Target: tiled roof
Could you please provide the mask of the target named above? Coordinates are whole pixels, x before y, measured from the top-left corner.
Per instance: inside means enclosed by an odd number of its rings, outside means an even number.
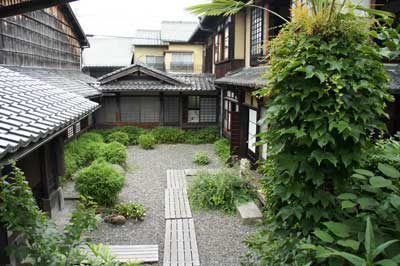
[[[67,92],[61,88],[49,85],[41,81],[0,66],[0,159],[5,157],[7,154],[16,152],[21,149],[46,138],[64,129],[84,116],[89,114],[97,108],[98,104],[76,94]]]
[[[101,94],[99,91],[89,84],[94,84],[97,80],[85,74],[78,70],[53,69],[39,68],[25,67],[11,66],[3,66],[13,71],[15,71],[28,76],[34,79],[37,79],[48,84],[56,87],[61,88],[69,92],[77,94],[84,97],[93,97],[98,96]]]
[[[216,80],[215,82],[216,84],[227,85],[244,86],[242,87],[260,88],[266,86],[268,82],[265,77],[265,73],[269,72],[269,67],[252,67],[248,68],[245,68],[235,71],[229,73],[225,76]]]
[[[129,67],[123,68],[103,76],[98,79],[101,84],[99,90],[103,92],[136,91],[174,91],[178,92],[185,91],[215,91],[213,80],[213,76],[209,74],[175,73],[167,73],[142,65],[135,64]],[[127,76],[139,72],[151,77],[153,79],[144,78],[139,76],[126,79],[121,79]]]
[[[159,30],[152,30],[138,29],[134,35],[133,42],[134,45],[163,46],[167,45],[167,43],[162,40],[161,35],[161,31]]]
[[[220,78],[215,81],[216,84],[227,85],[244,86],[242,87],[260,88],[265,86],[268,84],[268,80],[266,79],[265,74],[269,71],[269,67],[253,67],[249,68],[244,68],[237,71],[232,72],[228,73],[225,77]],[[390,90],[394,93],[400,93],[400,65],[394,64],[385,64],[385,68],[387,72],[388,72],[392,79],[391,83],[389,85]]]
[[[391,84],[390,82],[389,87],[392,93],[399,94],[400,94],[400,65],[390,64],[385,65],[386,72],[388,72],[392,79]]]
[[[161,39],[162,41],[173,42],[188,42],[189,39],[195,30],[197,28],[198,24],[197,22],[179,21],[163,21],[161,25]]]
[[[104,66],[119,67],[123,67],[131,64],[132,59],[133,55],[133,50],[134,38],[116,37],[103,37],[96,36],[88,38],[90,43],[90,48],[84,49],[82,55],[83,67]]]

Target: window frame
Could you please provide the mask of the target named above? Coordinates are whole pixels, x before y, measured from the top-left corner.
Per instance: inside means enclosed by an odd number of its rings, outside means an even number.
[[[191,51],[176,51],[172,52],[171,53],[170,70],[173,71],[177,71],[182,70],[183,67],[186,71],[189,70],[193,71],[194,69],[194,53]],[[191,61],[189,64],[185,64],[183,59],[181,62],[175,63],[174,62],[173,57],[174,59],[174,55],[190,55],[191,59]]]
[[[197,122],[192,122],[186,121],[191,124],[213,123],[217,123],[218,120],[218,116],[217,111],[218,105],[217,98],[212,96],[191,95],[188,95],[187,102],[187,111],[189,114],[189,111],[198,111],[199,115],[199,121]],[[202,116],[201,99],[211,98],[215,99],[215,120],[213,121],[205,121],[207,122],[202,121]],[[190,104],[190,99],[191,97],[195,97],[198,98],[194,101],[196,102],[195,106],[191,105]],[[203,112],[205,111],[204,109]]]
[[[218,64],[219,63],[227,61],[231,59],[231,41],[232,31],[231,27],[232,23],[230,16],[225,22],[217,27],[217,31],[214,37],[214,63]]]
[[[265,45],[265,14],[264,10],[257,8],[252,8],[250,11],[250,57],[252,66],[259,64],[258,60],[261,56],[265,55],[265,51],[263,46]]]

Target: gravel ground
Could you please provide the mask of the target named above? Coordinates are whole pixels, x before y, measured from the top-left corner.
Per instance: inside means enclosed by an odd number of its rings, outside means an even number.
[[[164,208],[164,191],[166,187],[166,170],[169,169],[218,168],[222,167],[217,156],[213,153],[213,145],[157,145],[155,149],[146,151],[136,146],[128,148],[128,171],[124,188],[120,195],[120,200],[124,202],[133,201],[143,204],[147,210],[147,215],[144,221],[140,222],[128,221],[124,226],[115,226],[105,223],[100,224],[99,229],[91,234],[93,241],[108,244],[120,244],[145,245],[158,244],[160,249],[160,261],[158,265],[162,265],[165,227]],[[254,227],[242,225],[238,218],[224,215],[218,212],[194,212],[195,224],[201,263],[205,266],[232,266],[239,265],[239,256],[246,249],[241,242],[250,232],[254,231]],[[193,156],[200,151],[206,151],[210,154],[211,162],[207,167],[200,167],[193,163]]]

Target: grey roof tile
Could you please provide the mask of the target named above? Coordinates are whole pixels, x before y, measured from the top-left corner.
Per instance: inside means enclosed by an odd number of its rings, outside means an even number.
[[[162,41],[171,42],[188,42],[189,39],[195,30],[197,28],[198,24],[197,22],[181,21],[163,21],[161,25],[161,39]]]
[[[89,114],[98,107],[98,104],[88,100],[83,97],[48,84],[39,80],[4,67],[0,65],[0,80],[1,94],[0,117],[0,159],[4,158],[5,156],[42,139],[46,138],[78,121],[84,116]]]
[[[11,70],[41,81],[53,86],[57,87],[72,93],[75,93],[84,97],[95,97],[100,95],[100,93],[93,85],[96,81],[96,79],[85,74],[78,70],[68,69],[54,69],[31,67],[9,66],[3,66]],[[28,97],[28,95],[21,95],[21,97]]]
[[[128,92],[138,91],[142,92],[151,91],[172,91],[176,92],[195,91],[206,91],[211,92],[216,91],[212,75],[208,74],[180,73],[167,73],[147,66],[136,64],[118,70],[103,76],[98,79],[102,85],[98,89],[103,92],[116,92],[123,91]],[[135,72],[140,72],[151,77],[155,78],[151,80],[139,77],[128,79],[120,79],[126,76],[130,75]]]
[[[164,46],[168,44],[162,40],[161,37],[161,30],[152,30],[140,29],[135,32],[133,40],[133,44],[135,45],[148,46]]]
[[[247,87],[254,88],[261,88],[267,85],[269,81],[265,78],[265,74],[269,71],[269,67],[251,67],[249,68],[245,68],[237,70],[229,73],[225,76],[216,80],[215,79],[215,84],[224,85],[230,85]]]

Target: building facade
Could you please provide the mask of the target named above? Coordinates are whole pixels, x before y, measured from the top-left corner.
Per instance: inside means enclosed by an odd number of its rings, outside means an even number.
[[[206,72],[213,73],[216,77],[215,84],[220,93],[220,122],[222,135],[230,140],[232,152],[241,158],[249,158],[254,164],[258,160],[267,158],[267,145],[255,145],[258,141],[257,135],[268,128],[268,122],[263,119],[268,103],[268,98],[260,99],[255,97],[253,93],[257,90],[266,86],[268,82],[265,76],[269,69],[267,58],[268,54],[267,43],[278,34],[284,21],[278,17],[260,8],[245,8],[237,14],[227,17],[203,17],[198,27],[192,35],[188,42],[199,42],[205,44],[204,63]],[[254,4],[272,10],[290,20],[291,0],[257,0]],[[362,4],[399,14],[399,0],[383,1],[377,0],[372,2],[365,0]],[[398,102],[390,106],[389,111],[392,115],[389,124],[392,132],[400,129],[397,115],[395,115]],[[399,72],[398,67],[387,66],[388,72],[394,77],[394,81],[390,84],[392,93],[396,94],[398,84],[397,79]],[[265,121],[260,124],[260,120]]]

